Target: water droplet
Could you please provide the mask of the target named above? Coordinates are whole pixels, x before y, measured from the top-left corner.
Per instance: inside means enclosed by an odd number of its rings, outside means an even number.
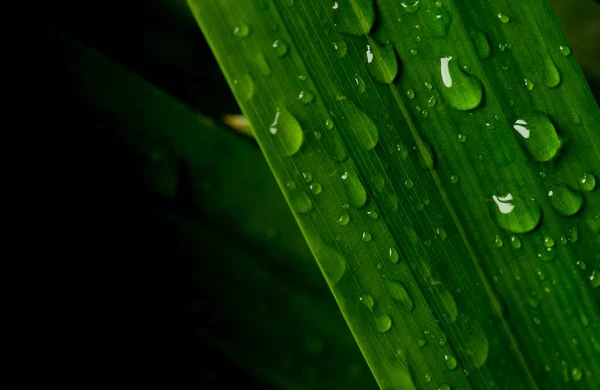
[[[481,30],[475,28],[471,28],[467,31],[472,42],[476,52],[477,57],[481,60],[485,60],[491,57],[492,53],[488,38],[486,34]]]
[[[496,235],[494,241],[494,245],[499,248],[503,246],[503,242],[500,236]]]
[[[560,83],[561,77],[560,73],[551,57],[548,55],[543,58],[544,65],[543,84],[548,88],[553,88],[557,87]]]
[[[250,28],[249,27],[246,23],[242,22],[240,22],[236,27],[235,25],[234,30],[233,32],[236,37],[243,38],[248,36],[250,32]]]
[[[409,89],[406,93],[409,99],[411,99],[411,100],[415,98],[415,91],[413,89]]]
[[[572,112],[570,116],[570,121],[576,125],[581,126],[583,122],[582,117],[578,114],[576,112]]]
[[[348,158],[349,157],[343,142],[341,138],[338,134],[335,134],[331,137],[333,145],[332,146],[335,160],[339,161],[340,162],[345,162]]]
[[[366,242],[370,242],[372,239],[372,237],[370,233],[366,231],[364,231],[361,236],[361,241]]]
[[[378,213],[375,211],[367,211],[367,214],[371,220],[377,220],[379,217]]]
[[[367,196],[366,191],[362,183],[354,170],[350,169],[348,171],[344,172],[341,176],[342,181],[347,193],[349,200],[353,207],[359,208],[364,206],[366,202]]]
[[[415,1],[414,3],[408,2],[401,2],[400,4],[403,10],[408,13],[412,13],[411,14],[415,12],[419,9],[419,1]]]
[[[555,260],[557,256],[556,252],[553,248],[549,247],[551,248],[546,248],[537,254],[538,259],[542,261],[549,262]]]
[[[600,285],[600,273],[599,273],[595,270],[594,269],[589,277],[589,279],[593,288],[598,288]]]
[[[441,75],[443,86],[443,92],[451,106],[459,110],[470,110],[476,108],[481,104],[483,97],[483,84],[476,76],[465,73],[459,68],[458,63],[453,57],[445,57],[440,59],[441,67]]]
[[[518,197],[509,193],[503,196],[491,196],[494,202],[497,207],[493,207],[495,218],[499,226],[507,231],[514,233],[523,233],[531,231],[537,226],[540,221],[542,212],[541,208],[535,200]]]
[[[424,109],[421,113],[423,117],[427,117],[429,114],[429,112],[428,111]]]
[[[298,76],[299,80],[303,82],[307,80],[307,76],[306,75],[302,75],[302,74]]]
[[[569,46],[565,46],[561,45],[560,47],[559,45],[559,50],[562,55],[566,57],[570,55],[571,54],[571,50]]]
[[[261,74],[265,76],[269,76],[271,74],[271,70],[263,54],[259,52],[253,57],[253,60],[254,64],[260,73]]]
[[[527,90],[531,91],[532,90],[533,90],[535,85],[534,84],[532,81],[526,78],[524,80],[524,84]]]
[[[418,53],[418,51],[417,50],[413,48],[414,49],[410,49],[409,51],[412,56],[416,56]]]
[[[436,228],[435,231],[440,240],[443,241],[447,238],[447,234],[445,230],[442,228]]]
[[[555,241],[552,237],[548,236],[544,237],[544,245],[546,248],[550,248],[554,246],[555,245]]]
[[[285,107],[282,107],[277,109],[274,120],[270,127],[270,132],[275,139],[278,147],[284,156],[291,156],[297,152],[302,145],[304,138],[304,134],[300,125],[296,119]]]
[[[316,258],[320,266],[325,277],[330,285],[334,285],[338,283],[346,272],[346,261],[342,254],[335,249],[325,244],[320,238],[319,238],[313,241],[313,249],[315,252]]]
[[[459,321],[464,323],[465,333],[464,332],[465,338],[462,340],[461,347],[466,354],[467,360],[466,364],[476,368],[481,367],[487,359],[489,351],[489,343],[484,331],[478,323],[470,320],[466,317],[461,316]]]
[[[331,119],[326,119],[325,124],[325,126],[327,130],[331,130],[334,127],[333,122]]]
[[[463,143],[467,141],[467,136],[463,134],[460,134],[460,132],[457,136],[458,141],[461,143]]]
[[[384,333],[388,331],[391,327],[392,323],[391,317],[389,315],[385,314],[380,314],[382,315],[377,316],[377,328],[379,332]]]
[[[450,385],[446,384],[441,384],[438,390],[451,390],[451,389]]]
[[[458,316],[458,310],[455,301],[453,297],[445,288],[440,285],[439,284],[437,289],[445,314],[445,320],[449,323],[455,322]]]
[[[457,365],[457,361],[456,360],[453,356],[449,355],[444,355],[445,364],[446,366],[449,370],[453,370],[456,369]]]
[[[347,50],[347,45],[344,41],[340,40],[341,41],[337,41],[333,42],[333,46],[335,51],[338,58],[341,58],[345,57]]]
[[[388,251],[388,256],[393,264],[396,264],[399,260],[399,256],[398,251],[394,248],[389,248]]]
[[[422,339],[423,338],[419,338],[418,340],[417,338],[417,346],[420,348],[424,347],[426,344],[426,340]]]
[[[500,22],[505,24],[510,22],[510,17],[507,15],[502,13],[498,13],[497,16]]]
[[[579,237],[579,230],[577,226],[573,226],[570,230],[569,228],[568,237],[568,242],[572,243],[576,243],[578,241]]]
[[[434,107],[437,101],[436,97],[435,96],[431,96],[428,100],[427,104],[429,108],[430,107]]]
[[[375,82],[382,84],[390,84],[395,78],[398,72],[398,63],[392,44],[381,45],[373,41],[371,45],[367,45],[366,55],[367,61],[367,70]]]
[[[424,378],[427,383],[431,382],[432,379],[430,374],[428,373],[427,372],[424,376]]]
[[[322,186],[318,183],[311,183],[309,187],[310,192],[314,195],[319,195],[322,191]]]
[[[306,183],[310,183],[312,181],[313,177],[311,173],[307,172],[302,172],[302,174],[301,174],[305,182]]]
[[[424,85],[428,90],[432,90],[433,86],[430,82],[426,81],[425,80]]]
[[[370,310],[372,310],[374,306],[374,299],[369,294],[365,294],[359,298],[362,303]]]
[[[303,104],[307,104],[311,103],[314,99],[314,95],[312,92],[303,90],[299,93],[298,98]]]
[[[551,205],[558,214],[564,217],[569,217],[575,215],[582,208],[584,200],[582,194],[572,190],[565,185],[556,185],[548,193],[548,198]]]
[[[337,221],[339,225],[345,226],[350,222],[350,218],[348,214],[344,213],[339,217]]]
[[[460,179],[459,178],[457,175],[451,175],[450,177],[450,181],[453,185],[454,184],[458,183]]]
[[[360,76],[356,75],[355,75],[354,79],[356,84],[356,87],[359,93],[364,93],[366,88],[365,83]]]
[[[348,135],[355,137],[360,145],[366,150],[370,150],[375,147],[379,139],[379,135],[378,128],[369,116],[348,100],[344,100],[339,102],[343,109],[344,114],[341,121],[338,125],[341,125],[348,130]]]
[[[595,176],[594,175],[590,173],[584,172],[582,176],[579,180],[579,184],[580,188],[584,191],[591,191],[595,188],[596,182]]]
[[[279,57],[283,57],[288,53],[289,47],[287,43],[287,42],[282,39],[277,39],[272,43],[272,47],[273,47],[278,58]]]
[[[233,89],[235,96],[242,100],[247,101],[251,99],[254,94],[255,86],[253,80],[249,74],[244,74],[232,81]]]
[[[304,214],[309,212],[313,208],[313,204],[309,196],[305,192],[297,191],[290,191],[288,194],[290,203],[293,210],[299,213],[303,213]]]
[[[522,142],[532,158],[537,161],[542,162],[551,160],[557,153],[561,145],[558,135],[554,126],[548,115],[540,111],[535,111],[524,115],[514,123],[513,128],[522,136]]]
[[[522,244],[520,238],[516,236],[511,236],[511,246],[516,249],[520,249],[522,246]]]
[[[357,0],[355,1],[342,3],[336,2],[332,8],[334,13],[335,25],[338,31],[350,35],[359,36],[364,35],[369,33],[375,21],[375,12],[372,0]]]
[[[426,25],[431,35],[438,38],[445,38],[448,34],[449,29],[452,22],[452,16],[448,10],[444,6],[440,6],[435,8],[434,13],[428,12],[428,16]]]
[[[406,187],[410,189],[413,188],[414,185],[411,179],[406,179],[404,183]]]
[[[384,279],[384,283],[392,299],[402,304],[407,311],[412,311],[414,308],[414,303],[407,290],[403,284],[399,282],[388,279]]]
[[[315,130],[314,135],[317,140],[320,140],[322,135],[321,132],[317,131],[316,132]]]
[[[571,374],[573,380],[577,381],[581,380],[581,379],[583,375],[582,371],[578,368],[573,368]]]

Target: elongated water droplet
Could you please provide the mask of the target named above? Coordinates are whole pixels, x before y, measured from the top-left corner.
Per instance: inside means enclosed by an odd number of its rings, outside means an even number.
[[[414,303],[407,290],[402,283],[390,280],[391,279],[384,279],[384,283],[392,299],[402,304],[407,311],[412,311],[414,308]]]
[[[555,156],[559,149],[561,144],[558,135],[554,126],[548,115],[540,111],[535,111],[524,115],[514,123],[513,127],[521,137],[522,142],[530,155],[534,160],[542,162],[551,160]]]
[[[457,175],[451,175],[450,177],[450,181],[453,185],[454,184],[458,183],[460,179],[459,178]]]
[[[496,221],[501,228],[513,233],[524,233],[533,230],[538,224],[541,218],[542,211],[538,203],[534,200],[517,197],[509,193],[503,196],[492,196],[495,206],[493,209]]]
[[[377,127],[370,117],[355,105],[348,100],[341,100],[340,104],[343,110],[343,115],[340,120],[339,124],[347,129],[350,137],[355,137],[357,142],[366,150],[370,150],[375,147],[379,139],[379,133]]]
[[[276,53],[277,57],[283,57],[288,53],[289,47],[286,41],[282,39],[278,39],[273,42],[272,46]]]
[[[345,273],[346,269],[346,260],[339,251],[327,245],[319,237],[314,244],[315,256],[320,266],[325,277],[331,286],[339,282]]]
[[[416,12],[419,8],[419,2],[418,0],[413,2],[412,1],[408,1],[402,2],[400,4],[403,10],[408,13],[412,13]]]
[[[253,80],[249,74],[244,74],[239,77],[233,80],[232,85],[233,83],[233,89],[235,96],[242,100],[247,101],[251,99],[254,94],[255,86]]]
[[[347,50],[347,44],[343,41],[339,40],[341,41],[337,41],[333,42],[333,46],[335,51],[338,58],[342,58],[345,57]]]
[[[347,34],[357,36],[368,34],[374,24],[375,18],[375,12],[372,0],[355,0],[351,2],[347,1],[337,1],[332,8],[334,13],[335,26],[339,32]]]
[[[285,107],[282,107],[277,109],[274,120],[270,127],[270,132],[276,141],[275,141],[282,154],[286,156],[291,156],[297,152],[302,145],[304,138],[304,133],[299,123]]]
[[[365,294],[359,298],[362,303],[370,310],[373,310],[374,306],[374,300],[371,295],[367,294]]]
[[[393,264],[396,264],[399,260],[399,256],[398,251],[394,248],[389,248],[388,251],[388,256],[390,260]]]
[[[365,83],[359,75],[355,75],[354,79],[356,84],[356,87],[359,93],[364,93],[366,88]]]
[[[442,228],[436,228],[435,231],[440,240],[443,241],[447,238],[447,232]]]
[[[530,91],[534,89],[535,86],[533,82],[530,80],[526,78],[524,80],[524,84],[526,88],[526,89]]]
[[[243,38],[248,36],[250,32],[250,28],[249,27],[246,23],[242,22],[239,23],[239,24],[235,26],[233,32],[236,37]]]
[[[467,317],[461,316],[458,322],[462,322],[465,330],[465,339],[463,339],[459,348],[463,350],[467,357],[467,365],[477,368],[482,366],[487,359],[489,352],[489,343],[485,333],[481,326],[476,322],[469,320]]]
[[[581,369],[577,368],[573,368],[571,372],[572,379],[576,381],[578,381],[582,379],[583,375],[583,373]]]
[[[520,249],[522,245],[520,238],[516,236],[511,236],[511,246],[516,249]]]
[[[600,272],[598,272],[595,270],[594,269],[589,277],[589,279],[593,288],[597,288],[600,287]]]
[[[491,47],[486,33],[479,29],[475,28],[470,28],[468,31],[469,36],[474,46],[477,57],[481,60],[485,60],[491,57],[492,53]]]
[[[444,88],[442,90],[450,105],[456,109],[465,111],[476,108],[481,104],[483,97],[483,84],[476,76],[465,73],[459,68],[458,63],[453,57],[445,57],[440,59],[441,67],[441,77]]]
[[[349,157],[347,151],[341,138],[338,134],[334,134],[332,137],[332,143],[334,158],[337,161],[341,162],[345,162],[348,158]]]
[[[382,315],[377,316],[376,320],[377,322],[377,329],[379,332],[384,333],[388,331],[391,327],[392,323],[391,317],[389,315],[385,314],[380,314]]]
[[[458,310],[455,301],[453,297],[445,288],[440,285],[438,285],[437,291],[445,312],[445,319],[448,323],[452,323],[456,321],[458,314]]]
[[[548,198],[551,205],[558,214],[564,217],[569,217],[574,215],[580,211],[583,205],[584,200],[582,194],[572,190],[565,185],[558,185],[553,187],[548,193]]]
[[[313,177],[311,173],[309,172],[302,172],[302,177],[305,182],[306,183],[310,183],[312,181]]]
[[[367,70],[375,82],[382,84],[390,84],[395,78],[398,72],[398,63],[392,44],[381,45],[373,41],[371,44],[367,45],[365,53]]]
[[[496,247],[501,248],[503,246],[503,242],[500,236],[496,235],[495,237],[494,244]]]
[[[431,96],[428,100],[427,105],[430,107],[434,107],[437,101],[436,97],[435,96]]]
[[[543,83],[546,87],[550,88],[554,88],[559,85],[561,80],[561,76],[559,71],[551,57],[547,55],[543,58],[544,68],[543,79]]]
[[[584,191],[591,191],[595,188],[596,182],[595,176],[594,175],[590,173],[584,172],[582,176],[581,176],[579,180],[579,184],[580,188]]]
[[[505,24],[510,22],[510,17],[507,15],[502,13],[498,13],[497,16],[500,22]]]
[[[356,172],[352,168],[348,168],[348,170],[342,173],[341,177],[344,187],[345,188],[350,202],[354,207],[359,208],[364,206],[366,202],[367,196],[366,191],[364,186],[358,177]]]

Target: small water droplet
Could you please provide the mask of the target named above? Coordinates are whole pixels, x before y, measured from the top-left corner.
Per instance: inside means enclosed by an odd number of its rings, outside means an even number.
[[[460,179],[459,178],[457,175],[451,175],[450,177],[450,181],[453,185],[454,184],[458,183]]]
[[[540,111],[535,111],[524,115],[514,123],[513,128],[518,132],[521,137],[522,142],[532,158],[536,161],[542,162],[551,160],[557,153],[561,145],[558,135],[554,126],[548,115]]]
[[[546,248],[550,248],[554,246],[555,245],[555,241],[551,236],[547,236],[545,237],[544,238],[544,245]]]
[[[433,86],[430,82],[426,81],[425,80],[424,85],[428,90],[432,90]]]
[[[406,187],[410,189],[413,188],[414,185],[411,179],[406,179],[404,183]]]
[[[425,108],[423,111],[422,109],[421,115],[424,117],[428,117],[429,113]]]
[[[457,365],[457,361],[456,360],[453,356],[449,355],[444,355],[445,364],[446,366],[449,370],[453,370],[456,369]]]
[[[553,261],[556,259],[557,255],[556,251],[551,248],[545,248],[545,250],[543,250],[537,254],[538,259],[542,261],[548,262]]]
[[[503,246],[503,242],[500,236],[496,235],[494,241],[494,245],[499,248]]]
[[[272,44],[273,49],[274,49],[277,56],[278,57],[283,57],[288,53],[289,47],[286,41],[282,39],[276,39]]]
[[[394,248],[389,248],[388,251],[388,256],[390,260],[393,264],[396,264],[399,260],[399,256],[398,251]]]
[[[475,28],[471,28],[467,31],[472,42],[476,52],[477,57],[481,60],[485,60],[491,57],[492,53],[488,38],[486,34],[481,30]]]
[[[246,23],[242,22],[240,22],[236,27],[235,25],[234,30],[233,32],[236,37],[243,38],[248,36],[250,32],[250,28],[249,27]]]
[[[427,104],[429,108],[430,107],[434,107],[437,101],[436,97],[435,96],[431,96],[428,100]]]
[[[372,237],[370,233],[366,231],[364,231],[361,236],[361,241],[366,242],[370,242],[372,239]]]
[[[520,249],[522,245],[520,238],[516,236],[511,236],[511,246],[516,249]]]
[[[573,226],[568,232],[568,238],[567,238],[569,243],[575,243],[578,241],[579,237],[579,230],[577,226]]]
[[[338,41],[333,42],[333,46],[335,51],[338,58],[342,58],[345,57],[347,50],[347,44],[342,40]]]
[[[503,196],[491,196],[496,206],[493,210],[497,222],[500,227],[512,233],[524,233],[533,230],[538,224],[541,218],[542,211],[540,206],[535,200],[514,196],[509,193]]]
[[[450,385],[446,384],[441,384],[438,390],[451,390],[451,389]]]
[[[356,84],[356,87],[359,93],[361,93],[365,92],[366,88],[366,87],[365,83],[359,75],[355,75],[354,79]]]
[[[443,241],[447,238],[447,234],[445,230],[442,228],[436,228],[435,231],[441,241]]]
[[[572,112],[570,116],[570,121],[576,125],[581,126],[583,122],[582,118],[578,113],[574,112]]]
[[[535,85],[534,84],[532,81],[526,78],[524,80],[524,84],[527,90],[531,91],[532,90],[533,90]]]
[[[459,133],[457,136],[458,141],[461,143],[463,143],[467,141],[467,136],[463,134]]]
[[[320,140],[322,136],[321,132],[317,131],[316,132],[315,130],[314,135],[317,140]]]
[[[580,177],[579,181],[579,185],[582,190],[587,192],[591,191],[595,188],[596,182],[595,176],[594,175],[590,173],[584,172],[582,176]]]
[[[408,13],[415,13],[419,8],[419,1],[414,1],[416,2],[401,2],[400,4],[403,10]]]
[[[377,316],[377,328],[379,332],[384,333],[388,331],[391,327],[392,323],[391,317],[389,315],[385,314],[380,314],[382,315]]]
[[[440,4],[432,13],[428,11],[426,21],[426,26],[430,34],[435,37],[440,38],[445,38],[448,34],[449,29],[452,22],[452,16],[448,10]]]
[[[578,368],[573,368],[571,374],[573,380],[577,381],[581,380],[581,379],[583,375],[582,371]]]
[[[371,220],[377,220],[379,217],[378,213],[375,211],[367,211],[367,214]]]
[[[425,373],[424,378],[427,383],[431,382],[432,379],[430,374],[429,373]]]
[[[593,288],[597,288],[600,287],[600,273],[599,273],[595,270],[593,270],[589,277],[589,279]]]
[[[306,183],[310,183],[312,181],[313,177],[311,173],[307,172],[302,172],[302,174],[301,174],[305,182]]]
[[[422,339],[423,338],[419,338],[418,340],[417,338],[417,346],[420,348],[424,347],[426,344],[426,340]]]
[[[582,209],[584,199],[581,193],[572,190],[565,185],[558,185],[553,187],[548,193],[548,198],[551,205],[558,214],[564,217],[569,217],[574,215]]]
[[[510,22],[510,17],[507,15],[502,13],[498,13],[497,16],[500,22],[505,24]]]
[[[314,195],[319,195],[322,191],[322,186],[318,183],[311,183],[309,187],[310,192]]]
[[[334,285],[338,283],[346,272],[346,261],[342,254],[335,249],[327,245],[319,238],[316,242],[313,248],[315,252],[315,257],[319,263],[325,277],[330,285]]]
[[[411,100],[415,98],[415,91],[413,89],[409,89],[406,93],[409,99],[411,99]]]
[[[341,123],[337,123],[347,129],[350,136],[354,136],[362,147],[366,150],[370,150],[375,147],[379,139],[379,133],[377,127],[370,117],[355,105],[347,99],[339,102],[344,114],[341,118]]]
[[[237,78],[232,81],[233,89],[235,96],[242,100],[247,101],[252,98],[254,94],[255,86],[253,80],[249,74],[244,74]]]
[[[304,134],[300,125],[296,119],[285,107],[282,107],[277,109],[274,120],[269,129],[283,155],[288,156],[294,155],[301,148],[304,138]]]
[[[547,54],[543,59],[544,67],[543,80],[543,84],[548,88],[555,88],[560,84],[561,80],[561,76],[559,71],[551,57]]]
[[[374,300],[371,295],[367,294],[365,294],[358,299],[370,310],[372,310],[374,306]]]
[[[359,36],[364,35],[369,33],[375,21],[375,12],[372,0],[356,0],[351,3],[347,2],[342,3],[336,2],[332,8],[334,13],[335,26],[339,32],[350,35]]]
[[[571,50],[569,46],[565,46],[561,45],[560,47],[559,45],[559,50],[562,55],[566,57],[570,55],[571,54]]]
[[[350,222],[350,218],[348,214],[344,213],[339,217],[337,221],[339,225],[345,226]]]
[[[406,288],[402,283],[388,279],[384,279],[384,283],[392,299],[402,304],[404,308],[408,311],[414,310],[415,305]]]
[[[366,202],[367,196],[365,188],[355,171],[351,169],[342,173],[341,178],[351,204],[356,208],[360,208],[364,206]]]
[[[298,76],[299,80],[303,82],[307,80],[307,76],[302,74]]]
[[[299,93],[298,98],[303,104],[307,104],[311,103],[314,99],[314,95],[312,92],[303,90]]]
[[[333,129],[334,125],[333,126],[333,122],[330,118],[326,119],[325,123],[325,127],[328,131],[329,130]]]
[[[483,84],[476,76],[465,73],[458,67],[458,62],[451,57],[445,57],[440,59],[441,67],[441,76],[443,87],[443,92],[450,105],[456,109],[465,111],[477,108],[481,103],[483,99]]]

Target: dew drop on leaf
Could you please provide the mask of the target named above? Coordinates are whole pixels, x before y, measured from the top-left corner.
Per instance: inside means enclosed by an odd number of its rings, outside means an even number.
[[[560,141],[554,125],[546,113],[539,111],[535,111],[524,115],[513,124],[513,128],[521,137],[521,141],[531,157],[536,161],[542,162],[551,160],[557,153],[560,147]]]
[[[474,46],[477,57],[481,60],[485,60],[491,57],[492,53],[488,38],[485,32],[479,29],[475,28],[469,28],[468,31],[469,36]]]
[[[476,76],[465,73],[459,68],[458,63],[452,56],[440,58],[441,70],[441,78],[443,87],[442,91],[451,106],[456,109],[464,111],[476,108],[480,105],[483,99],[483,84]]]
[[[298,98],[303,104],[307,104],[311,103],[314,99],[314,95],[313,93],[309,91],[304,90],[299,93]]]
[[[300,125],[296,119],[285,107],[282,107],[277,109],[274,119],[269,129],[271,134],[274,138],[277,146],[283,155],[288,156],[294,155],[301,148],[304,138],[304,134]]]
[[[537,226],[540,221],[542,212],[541,208],[535,200],[514,196],[510,193],[501,196],[493,195],[492,199],[494,203],[493,211],[496,221],[500,227],[507,231],[514,233],[523,233],[531,231]]]
[[[255,86],[253,80],[249,74],[244,74],[237,78],[232,81],[232,88],[234,92],[235,96],[242,100],[247,101],[251,99],[254,94]]]
[[[535,85],[532,81],[526,78],[524,80],[524,84],[526,88],[526,89],[530,91],[534,89]]]
[[[388,279],[384,279],[384,283],[388,292],[393,300],[402,304],[404,308],[408,311],[414,310],[415,305],[407,290],[403,284],[399,282]]]
[[[510,17],[507,15],[503,13],[498,13],[497,16],[500,22],[505,24],[510,22]]]
[[[374,300],[371,295],[367,294],[365,294],[359,298],[362,303],[370,310],[373,310],[374,306]]]
[[[317,239],[313,246],[316,256],[315,256],[322,270],[325,277],[331,286],[339,282],[345,273],[346,269],[346,261],[340,252],[324,243],[321,239]]]
[[[551,205],[558,214],[564,217],[569,217],[574,215],[582,209],[584,200],[582,194],[577,191],[573,191],[567,185],[555,185],[548,193],[548,198]]]
[[[412,100],[413,99],[415,98],[415,91],[412,89],[408,89],[406,93],[408,98]]]
[[[364,206],[366,202],[367,196],[365,188],[353,168],[348,170],[342,173],[341,176],[342,182],[348,196],[349,200],[353,207],[359,208]]]
[[[364,231],[361,236],[361,241],[366,242],[370,242],[372,239],[372,237],[370,233],[366,231]]]
[[[390,329],[392,325],[392,321],[390,316],[386,314],[382,314],[376,317],[377,326],[377,330],[382,333],[386,332]]]
[[[350,222],[350,218],[348,214],[344,213],[339,217],[337,221],[339,225],[345,226]]]
[[[322,186],[318,183],[311,183],[309,187],[310,192],[314,195],[319,195],[322,191]]]
[[[369,33],[375,21],[375,11],[372,0],[361,0],[345,1],[337,0],[332,8],[334,15],[334,20],[336,28],[339,32],[355,36],[361,36]]]
[[[430,34],[435,37],[439,38],[443,38],[447,37],[450,26],[452,22],[452,16],[448,10],[440,4],[441,5],[437,7],[431,12],[428,11],[428,16],[427,20],[426,25]]]
[[[379,139],[379,133],[377,127],[370,117],[355,105],[348,100],[343,100],[339,102],[343,111],[343,118],[342,116],[338,125],[342,125],[349,130],[348,132],[350,136],[356,137],[359,144],[366,150],[370,150],[375,147]]]
[[[419,5],[420,1],[418,0],[416,1],[405,1],[400,3],[400,5],[405,12],[410,13],[414,13],[419,9]]]
[[[579,180],[579,184],[580,188],[584,191],[591,191],[595,188],[596,182],[595,176],[594,175],[590,173],[584,172],[582,176],[581,176]]]
[[[381,45],[373,41],[371,44],[367,45],[365,53],[367,70],[374,81],[380,84],[390,84],[395,78],[398,73],[398,62],[392,44]]]
[[[277,56],[278,57],[283,57],[288,53],[289,47],[287,43],[287,42],[282,39],[276,39],[272,44],[273,49],[274,49]]]
[[[570,55],[571,54],[571,50],[569,46],[566,46],[563,45],[559,46],[559,51],[562,55],[566,57]]]
[[[452,370],[456,369],[457,365],[457,361],[456,360],[453,356],[449,355],[444,355],[444,359],[446,367],[450,370]]]
[[[511,246],[516,249],[520,249],[522,247],[522,243],[519,237],[515,236],[511,236]]]
[[[347,45],[345,42],[340,40],[341,41],[337,41],[333,42],[333,46],[335,51],[338,58],[342,58],[345,57],[347,50]]]
[[[233,32],[236,37],[243,38],[248,36],[250,32],[250,28],[249,27],[246,23],[242,22],[239,22],[234,28]]]
[[[355,74],[354,79],[356,85],[355,86],[357,89],[359,93],[361,93],[365,92],[366,88],[365,83],[362,78],[358,75],[356,75]]]
[[[399,256],[398,251],[394,248],[389,248],[388,251],[388,256],[390,260],[393,264],[396,264],[399,260]]]
[[[543,59],[544,68],[543,77],[543,84],[548,88],[555,88],[560,84],[561,80],[561,76],[559,71],[551,57],[547,54]]]

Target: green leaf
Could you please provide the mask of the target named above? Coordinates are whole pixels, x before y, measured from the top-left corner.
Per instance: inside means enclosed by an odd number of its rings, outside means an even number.
[[[516,2],[473,3],[464,0],[408,3],[389,0],[291,1],[285,2],[188,0],[242,108],[288,202],[379,385],[388,388],[598,388],[600,336],[596,274],[598,268],[600,201],[597,189],[582,191],[580,180],[600,173],[600,114],[576,60],[548,2]],[[556,187],[567,188],[556,202],[548,194]],[[286,52],[277,49],[285,41]]]

